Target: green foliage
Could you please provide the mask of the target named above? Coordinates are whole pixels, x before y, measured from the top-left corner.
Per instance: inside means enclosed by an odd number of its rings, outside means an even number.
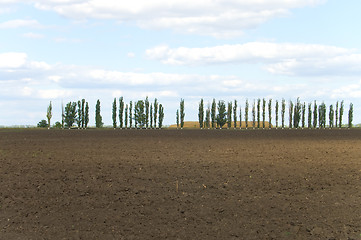
[[[272,99],[269,99],[268,105],[268,109],[269,121],[269,128],[271,128],[272,122],[271,124],[272,120]]]
[[[329,110],[329,127],[332,128],[333,128],[334,122],[334,112],[333,105],[330,105]]]
[[[131,129],[133,127],[132,123],[133,125],[133,120],[132,122],[133,118],[132,112],[133,108],[133,104],[132,101],[130,101],[129,106],[129,117],[128,115],[129,121],[129,125]]]
[[[71,128],[73,125],[76,119],[77,113],[76,109],[77,103],[75,102],[69,102],[65,107],[64,119],[65,125],[67,128]]]
[[[80,100],[76,103],[78,103],[77,106],[78,106],[77,111],[77,117],[76,121],[78,128],[78,130],[81,126],[82,115],[81,108],[81,102]]]
[[[228,102],[227,115],[227,127],[229,128],[231,127],[232,119],[232,102]]]
[[[204,105],[203,100],[202,98],[199,104],[199,110],[198,114],[199,124],[201,129],[203,128],[204,114]]]
[[[149,127],[149,109],[150,105],[149,101],[148,96],[147,96],[144,102],[145,106],[145,125],[148,130]]]
[[[294,105],[292,101],[293,100],[290,100],[289,105],[289,128],[292,128],[293,126],[293,109]]]
[[[260,128],[260,107],[261,99],[258,99],[257,102],[257,128]]]
[[[159,129],[161,129],[163,125],[164,115],[164,109],[161,103],[159,106],[159,126],[158,124]]]
[[[353,127],[353,123],[352,125],[353,119],[353,105],[351,102],[350,105],[348,115],[348,127],[351,128]]]
[[[281,106],[281,122],[282,130],[285,126],[284,124],[285,120],[285,112],[286,104],[284,99],[282,99]]]
[[[37,125],[38,128],[44,128],[48,127],[48,122],[45,120],[41,120]]]
[[[305,114],[306,108],[306,104],[305,101],[302,105],[302,128],[305,128]]]
[[[64,116],[65,116],[64,112],[64,108],[63,101],[61,106],[62,110],[62,116],[61,114],[62,120],[62,128],[64,128]]]
[[[184,123],[185,112],[184,111],[184,99],[181,99],[180,104],[180,121],[181,129],[183,129]]]
[[[341,129],[342,125],[342,121],[344,110],[344,102],[342,99],[340,106],[339,121],[339,126]]]
[[[301,104],[299,98],[297,98],[296,103],[294,107],[294,119],[293,124],[294,128],[298,128],[299,126],[299,125],[301,118],[302,105]]]
[[[177,129],[179,128],[179,110],[177,109],[176,113],[176,117]]]
[[[276,100],[275,109],[275,113],[276,117],[275,115],[276,119],[275,118],[276,121],[276,128],[278,128],[278,124],[279,114],[279,104],[278,100]]]
[[[239,117],[240,125],[240,129],[242,129],[242,109],[240,105],[239,110]],[[234,120],[237,121],[237,119]]]
[[[218,112],[216,120],[217,120],[217,125],[221,128],[223,127],[227,120],[226,107],[225,102],[222,100],[221,99],[218,103],[217,109],[218,107]]]
[[[150,104],[150,128],[153,128],[153,106],[154,105]]]
[[[157,128],[157,124],[156,126],[157,121],[158,107],[158,103],[157,98],[155,98],[154,103],[154,110],[153,108],[154,112],[154,128]]]
[[[210,120],[211,110],[209,105],[208,103],[208,107],[206,111],[205,123],[205,127],[209,129],[210,127]]]
[[[81,117],[82,115],[81,120],[81,127],[84,128],[85,126],[85,99],[82,99],[81,110]]]
[[[234,127],[236,130],[237,126],[237,100],[234,100],[233,111],[233,119]],[[241,108],[240,110],[240,118],[241,116]]]
[[[62,128],[62,124],[58,121],[52,126],[55,128],[61,129]]]
[[[245,108],[245,118],[246,130],[248,127],[248,118],[249,108],[249,104],[248,99],[246,99]]]
[[[52,104],[50,100],[50,103],[47,109],[47,114],[48,124],[48,128],[50,128],[50,123],[52,116]]]
[[[265,117],[266,113],[265,115],[266,109],[266,100],[267,99],[263,98],[262,103],[262,126],[264,130],[265,126]]]
[[[85,117],[84,122],[85,128],[89,127],[88,126],[89,120],[89,105],[87,101],[86,103],[85,110],[85,114],[84,119]]]
[[[125,110],[124,114],[125,112],[125,128],[129,127],[128,126],[128,110],[129,112],[128,108],[128,104],[126,104]]]
[[[120,128],[123,128],[123,120],[124,106],[124,102],[123,97],[120,97],[119,100],[119,124]]]
[[[339,117],[338,119],[339,109],[339,103],[337,100],[335,110],[335,125],[336,129],[338,127],[338,123]]]
[[[103,127],[102,117],[101,115],[101,111],[100,100],[98,99],[96,104],[96,108],[95,117],[96,128],[100,128]]]
[[[308,128],[311,128],[312,126],[312,103],[309,103],[308,106]]]
[[[113,126],[114,130],[117,126],[117,119],[116,121],[117,114],[117,110],[116,99],[115,97],[113,102],[112,109],[112,114]]]
[[[317,126],[317,111],[318,109],[317,104],[315,99],[314,103],[313,118],[313,128],[316,128]]]
[[[256,119],[256,106],[255,99],[252,106],[252,125],[253,129],[255,128],[256,124],[255,125]]]
[[[216,114],[216,101],[214,98],[212,102],[211,113],[211,122],[212,128],[215,128],[216,118],[217,117]]]
[[[138,100],[135,105],[134,113],[135,127],[138,128],[143,128],[146,124],[145,104],[143,100]]]

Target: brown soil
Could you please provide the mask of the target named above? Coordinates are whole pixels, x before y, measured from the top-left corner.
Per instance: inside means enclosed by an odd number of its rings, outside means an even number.
[[[0,130],[0,239],[357,239],[361,239],[361,130],[158,130]]]

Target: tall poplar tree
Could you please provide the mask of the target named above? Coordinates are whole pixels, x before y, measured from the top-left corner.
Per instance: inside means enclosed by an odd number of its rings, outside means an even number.
[[[294,108],[294,117],[293,124],[294,128],[298,128],[299,126],[299,125],[301,118],[302,105],[301,104],[299,98],[297,98]]]
[[[227,115],[227,128],[229,129],[231,127],[232,119],[232,102],[228,102]]]
[[[95,118],[96,128],[100,128],[104,126],[103,125],[101,113],[100,101],[98,98],[96,106]]]
[[[317,115],[318,109],[317,104],[315,99],[314,103],[313,118],[313,128],[317,128]]]
[[[214,128],[215,128],[216,118],[216,101],[214,98],[212,102],[211,115],[211,127]]]
[[[144,102],[145,106],[145,125],[148,130],[149,127],[149,108],[150,104],[149,101],[148,96],[147,96]]]
[[[339,103],[337,100],[336,104],[335,113],[335,125],[336,129],[338,127],[338,123],[339,117],[338,119],[339,113]]]
[[[257,128],[260,128],[260,109],[261,99],[258,99],[257,102]]]
[[[289,128],[291,129],[293,126],[293,109],[294,105],[292,101],[293,100],[290,100],[289,105]]]
[[[179,110],[177,109],[176,113],[176,117],[177,129],[179,129]]]
[[[204,115],[204,103],[202,98],[199,104],[199,110],[198,114],[199,124],[200,128],[203,129]]]
[[[120,128],[123,128],[123,120],[124,106],[124,102],[123,97],[120,97],[119,100],[119,124]]]
[[[184,108],[184,99],[181,99],[180,104],[180,117],[181,129],[183,129],[184,125],[184,119],[185,115]]]
[[[252,107],[252,126],[254,130],[256,125],[256,123],[255,125],[256,121],[256,104],[254,99]]]
[[[47,109],[47,113],[48,125],[48,129],[50,129],[51,123],[50,123],[52,116],[52,103],[50,100],[50,103]]]
[[[237,127],[237,100],[234,100],[233,111],[233,117],[234,129],[238,128]],[[241,122],[240,124],[240,129],[241,127]],[[240,116],[241,118],[241,115]]]
[[[342,121],[344,110],[344,102],[342,99],[340,106],[339,121],[339,128],[342,128]]]
[[[153,107],[154,113],[154,117],[153,115],[154,119],[154,128],[157,128],[157,124],[158,108],[158,102],[157,98],[155,98],[154,103],[154,109]]]
[[[329,128],[333,128],[334,122],[334,111],[332,103],[329,108]]]
[[[162,104],[159,104],[159,129],[162,129],[164,117],[164,109]]]
[[[81,103],[80,99],[77,103],[77,109],[78,107],[77,112],[77,118],[76,120],[77,124],[79,130],[81,126],[82,113],[81,110]]]
[[[263,98],[262,103],[262,126],[264,130],[265,128],[265,117],[266,113],[265,115],[266,109],[266,100],[267,99]]]
[[[269,128],[271,128],[272,124],[272,99],[269,99],[268,106],[269,123]]]
[[[218,103],[218,107],[217,107],[218,109],[217,120],[217,124],[222,130],[222,128],[227,121],[227,115],[225,102],[222,100],[221,99]]]
[[[85,109],[84,121],[84,125],[85,129],[88,127],[89,121],[89,106],[88,102],[86,102]]]
[[[62,129],[64,129],[64,125],[65,121],[64,122],[65,118],[64,120],[65,116],[64,109],[63,100],[61,105],[62,111],[62,124],[61,122],[62,126]]]
[[[351,102],[350,105],[348,115],[348,128],[352,128],[353,126],[352,121],[353,123],[353,105]]]
[[[205,126],[208,130],[210,127],[210,115],[211,111],[209,103],[208,102],[208,107],[206,111]]]
[[[117,112],[116,99],[115,97],[113,102],[112,109],[112,116],[113,124],[113,128],[116,129],[117,125],[117,119],[116,121]]]
[[[282,99],[281,106],[281,125],[283,130],[285,126],[285,124],[284,126],[285,118],[285,113],[286,103],[284,99]]]
[[[306,108],[306,104],[305,101],[302,105],[302,128],[305,128],[305,114]]]
[[[138,100],[135,104],[134,113],[134,117],[135,127],[138,128],[144,128],[144,127],[146,124],[145,104],[146,103],[142,100]]]
[[[85,99],[82,99],[82,104],[81,109],[82,107],[81,114],[82,115],[81,122],[82,122],[81,124],[81,128],[84,129],[85,127],[85,103],[86,103]]]
[[[247,130],[248,127],[248,119],[249,105],[248,99],[246,99],[245,108],[245,126]]]
[[[239,111],[239,115],[240,129],[242,129],[242,109],[240,104]]]
[[[153,128],[153,106],[154,105],[150,104],[150,115],[149,113],[150,119],[150,128]]]
[[[127,103],[125,109],[125,110],[124,114],[125,112],[125,128],[128,128],[128,114],[129,108]]]
[[[77,112],[76,109],[77,103],[75,102],[69,102],[65,107],[65,112],[64,119],[66,127],[68,127],[70,129],[73,125],[75,121],[77,116]]]
[[[312,103],[308,103],[308,127],[309,129],[312,128]]]
[[[129,117],[129,124],[131,129],[133,127],[132,123],[133,123],[132,119],[133,121],[132,108],[133,110],[133,105],[132,101],[130,101],[129,106],[129,114],[128,119]]]
[[[276,130],[278,128],[278,124],[279,114],[279,104],[278,100],[276,100],[275,109],[275,114],[276,120],[275,118],[276,122]]]

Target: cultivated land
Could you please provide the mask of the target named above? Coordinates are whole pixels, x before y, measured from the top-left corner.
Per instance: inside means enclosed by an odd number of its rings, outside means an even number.
[[[52,130],[0,130],[0,239],[361,239],[361,130],[276,130],[267,130]]]

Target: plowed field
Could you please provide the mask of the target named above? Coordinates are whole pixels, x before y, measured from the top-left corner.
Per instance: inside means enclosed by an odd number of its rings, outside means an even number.
[[[357,239],[361,239],[361,130],[172,130],[109,130],[0,130],[0,239]]]

